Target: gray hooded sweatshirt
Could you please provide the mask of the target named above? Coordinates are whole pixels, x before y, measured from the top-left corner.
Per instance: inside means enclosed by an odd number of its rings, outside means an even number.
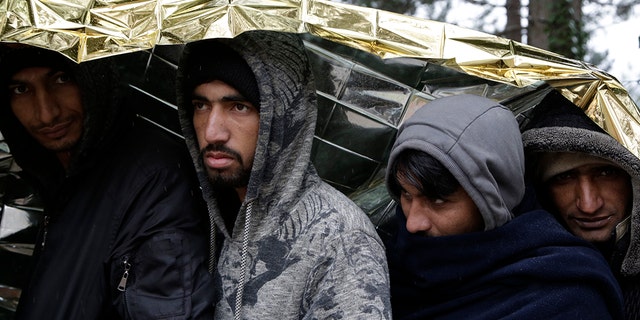
[[[209,209],[213,232],[218,238],[212,241],[213,271],[215,282],[216,319],[244,318],[248,319],[390,319],[388,270],[383,246],[367,216],[348,198],[321,180],[310,160],[317,111],[313,77],[302,42],[297,35],[265,31],[251,31],[231,39],[216,40],[227,45],[242,56],[255,75],[260,97],[260,127],[254,161],[245,198],[233,223],[225,224],[224,202],[212,188],[200,158],[192,118],[190,90],[185,91],[191,55],[195,55],[191,45],[186,45],[178,72],[178,107],[183,132],[192,156]],[[216,59],[216,50],[211,50],[211,59]],[[226,225],[234,225],[231,231]]]
[[[485,230],[490,230],[500,226],[512,219],[512,209],[522,201],[525,192],[524,175],[524,158],[518,125],[512,112],[503,106],[492,100],[472,95],[459,95],[435,100],[421,108],[403,124],[390,156],[389,163],[394,163],[401,152],[408,149],[420,150],[429,154],[443,164],[460,183],[479,209],[485,222]],[[484,130],[499,123],[503,130]]]

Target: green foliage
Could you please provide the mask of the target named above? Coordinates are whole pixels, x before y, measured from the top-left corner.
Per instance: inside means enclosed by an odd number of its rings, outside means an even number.
[[[584,30],[584,25],[581,12],[576,12],[573,8],[573,2],[570,0],[559,0],[551,2],[551,7],[549,11],[549,18],[545,29],[548,39],[550,51],[560,54],[573,59],[583,60],[586,54],[586,48],[589,37],[589,33]]]
[[[545,25],[544,29],[538,29],[548,41],[543,44],[535,44],[540,48],[549,50],[570,58],[586,61],[598,65],[605,66],[609,63],[606,50],[599,52],[589,48],[588,43],[592,31],[602,27],[602,21],[623,21],[629,18],[640,4],[640,0],[559,0],[545,1],[550,3],[550,7],[544,9],[540,12],[533,11],[525,5],[519,6],[508,5],[512,1],[470,0],[460,0],[456,1],[446,0],[336,0],[347,3],[409,15],[414,15],[419,11],[423,18],[446,22],[457,22],[451,20],[457,18],[456,10],[461,2],[472,4],[478,8],[476,13],[474,29],[502,36],[507,35],[504,31],[505,26],[500,26],[497,19],[499,10],[513,10],[528,9],[529,21],[533,18]],[[524,24],[517,29],[532,32]],[[538,38],[532,34],[525,34],[526,38],[531,39]],[[591,8],[583,13],[583,7]],[[509,25],[511,29],[519,27],[515,25]],[[517,36],[516,40],[522,39]]]

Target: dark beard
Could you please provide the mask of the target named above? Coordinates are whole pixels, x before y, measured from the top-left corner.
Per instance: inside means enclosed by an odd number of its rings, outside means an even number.
[[[245,168],[243,160],[239,153],[223,145],[213,145],[209,144],[200,151],[200,158],[203,163],[203,167],[207,170],[208,179],[214,189],[236,188],[247,187],[251,173],[251,168]],[[241,169],[231,172],[227,172],[225,175],[221,174],[220,170],[214,170],[208,169],[204,164],[204,153],[209,151],[222,151],[234,157],[239,163]]]
[[[214,189],[233,188],[237,188],[246,187],[248,184],[251,172],[251,169],[243,169],[232,173],[229,177],[229,175],[224,176],[218,173],[211,173],[211,171],[208,171],[208,179]]]

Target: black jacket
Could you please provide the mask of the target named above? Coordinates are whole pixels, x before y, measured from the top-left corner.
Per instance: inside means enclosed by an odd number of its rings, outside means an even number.
[[[0,127],[17,162],[39,190],[44,204],[45,218],[43,228],[36,244],[34,269],[29,284],[24,288],[16,315],[17,319],[115,319],[119,318],[160,319],[202,318],[211,311],[210,277],[205,264],[208,255],[206,210],[201,199],[190,158],[183,143],[125,112],[116,90],[118,84],[108,60],[78,64],[67,64],[44,50],[22,49],[17,52],[5,53],[0,59],[0,64],[7,66],[58,63],[70,71],[81,88],[85,117],[85,129],[78,148],[73,155],[70,169],[65,172],[52,154],[40,147],[16,122],[4,100],[0,117]]]

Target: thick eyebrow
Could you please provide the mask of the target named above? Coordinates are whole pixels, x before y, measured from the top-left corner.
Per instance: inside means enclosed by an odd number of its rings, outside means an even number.
[[[601,165],[593,167],[596,169],[609,168],[618,169],[622,170],[623,169],[615,165],[611,164],[603,164]]]
[[[25,84],[24,83],[24,81],[18,80],[12,78],[9,80],[8,87],[14,86],[21,85]]]
[[[559,176],[569,174],[574,174],[578,173],[578,170],[574,168],[575,169],[571,169],[560,172],[551,177],[550,180]]]
[[[15,75],[9,79],[9,83],[8,84],[9,86],[20,85],[26,84],[26,81],[14,78]]]
[[[15,76],[19,71],[12,75],[9,81],[9,86],[25,84],[27,82],[19,79],[15,79]],[[45,73],[44,77],[48,78],[53,76],[58,73],[63,73],[68,74],[70,73],[61,69],[49,69],[51,70],[46,73]]]
[[[593,167],[592,169],[591,167],[591,172],[598,172],[604,170],[613,170],[618,172],[622,172],[626,173],[627,172],[623,169],[615,165],[611,164],[604,164],[602,165]]]

